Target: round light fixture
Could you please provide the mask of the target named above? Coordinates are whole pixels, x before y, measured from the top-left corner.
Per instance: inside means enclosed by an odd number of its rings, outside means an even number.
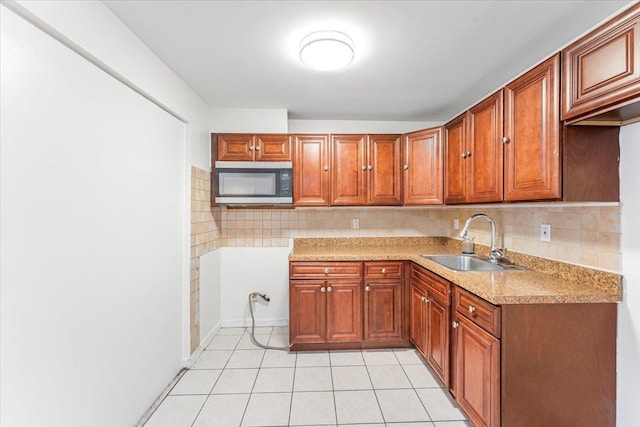
[[[300,42],[300,58],[303,64],[313,69],[320,71],[327,71],[336,70],[344,67],[351,63],[354,57],[354,47],[353,42],[349,36],[341,32],[328,30],[326,31],[320,31],[309,34]]]

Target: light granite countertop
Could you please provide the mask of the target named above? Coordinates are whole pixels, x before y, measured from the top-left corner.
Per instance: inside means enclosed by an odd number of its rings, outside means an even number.
[[[360,261],[405,260],[411,261],[496,305],[515,304],[578,303],[614,303],[622,301],[622,275],[513,252],[507,254],[509,261],[527,270],[521,271],[489,272],[464,272],[451,270],[420,255],[453,254],[460,254],[460,240],[445,237],[375,237],[371,238],[294,238],[294,246],[288,261]],[[488,253],[488,248],[480,245],[475,245],[475,251],[484,256]]]

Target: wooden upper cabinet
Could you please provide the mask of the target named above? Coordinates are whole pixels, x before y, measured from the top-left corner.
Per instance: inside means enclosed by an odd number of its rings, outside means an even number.
[[[445,203],[449,204],[456,203],[462,203],[467,201],[466,192],[466,182],[467,150],[468,152],[466,135],[467,129],[467,113],[464,113],[451,121],[445,125],[445,184],[444,188],[445,194]]]
[[[293,177],[294,181],[293,190],[293,202],[294,206],[329,206],[330,202],[330,177],[329,154],[329,142],[328,135],[294,135],[293,140],[294,151],[293,168]]]
[[[505,87],[505,114],[504,123],[505,131],[504,200],[511,201],[557,199],[561,197],[560,117],[559,110],[559,72],[560,58],[559,53],[537,66]]]
[[[266,134],[262,135],[244,134],[218,134],[218,161],[291,161],[291,137],[287,134]]]
[[[218,134],[218,161],[254,161],[255,143],[255,136],[251,134]]]
[[[443,171],[442,128],[438,127],[412,133],[405,134],[403,144],[403,169],[404,205],[427,205],[443,203]]]
[[[467,201],[473,203],[503,201],[503,90],[501,90],[471,108],[468,113],[467,151],[464,160],[466,167]]]
[[[291,136],[287,134],[270,134],[266,135],[257,135],[255,138],[255,161],[291,161]]]
[[[331,163],[332,167],[331,174],[331,205],[362,205],[366,204],[366,182],[367,172],[366,145],[366,135],[331,135],[331,141],[332,159]]]
[[[367,174],[367,205],[399,205],[402,203],[401,196],[401,135],[368,135],[367,140],[368,151]]]
[[[632,118],[637,118],[640,113],[640,108],[637,103],[640,102],[640,5],[635,5],[626,12],[606,23],[566,48],[562,52],[563,71],[562,118],[566,120],[588,117],[620,107],[616,114],[611,114],[606,118],[612,121],[616,120],[623,122]],[[629,103],[636,103],[635,107]]]

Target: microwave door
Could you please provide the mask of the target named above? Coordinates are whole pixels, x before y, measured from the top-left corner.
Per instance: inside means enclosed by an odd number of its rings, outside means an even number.
[[[276,196],[276,173],[229,172],[221,172],[218,176],[218,196],[226,197],[233,196],[239,197],[246,196],[268,196],[272,197]]]

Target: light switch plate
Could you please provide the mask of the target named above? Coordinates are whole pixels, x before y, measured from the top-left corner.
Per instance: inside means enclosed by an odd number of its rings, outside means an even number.
[[[549,224],[541,224],[541,235],[540,237],[541,241],[550,242],[551,240],[551,225]]]
[[[458,218],[454,218],[453,221],[453,228],[454,230],[458,230],[459,228],[459,220]]]

